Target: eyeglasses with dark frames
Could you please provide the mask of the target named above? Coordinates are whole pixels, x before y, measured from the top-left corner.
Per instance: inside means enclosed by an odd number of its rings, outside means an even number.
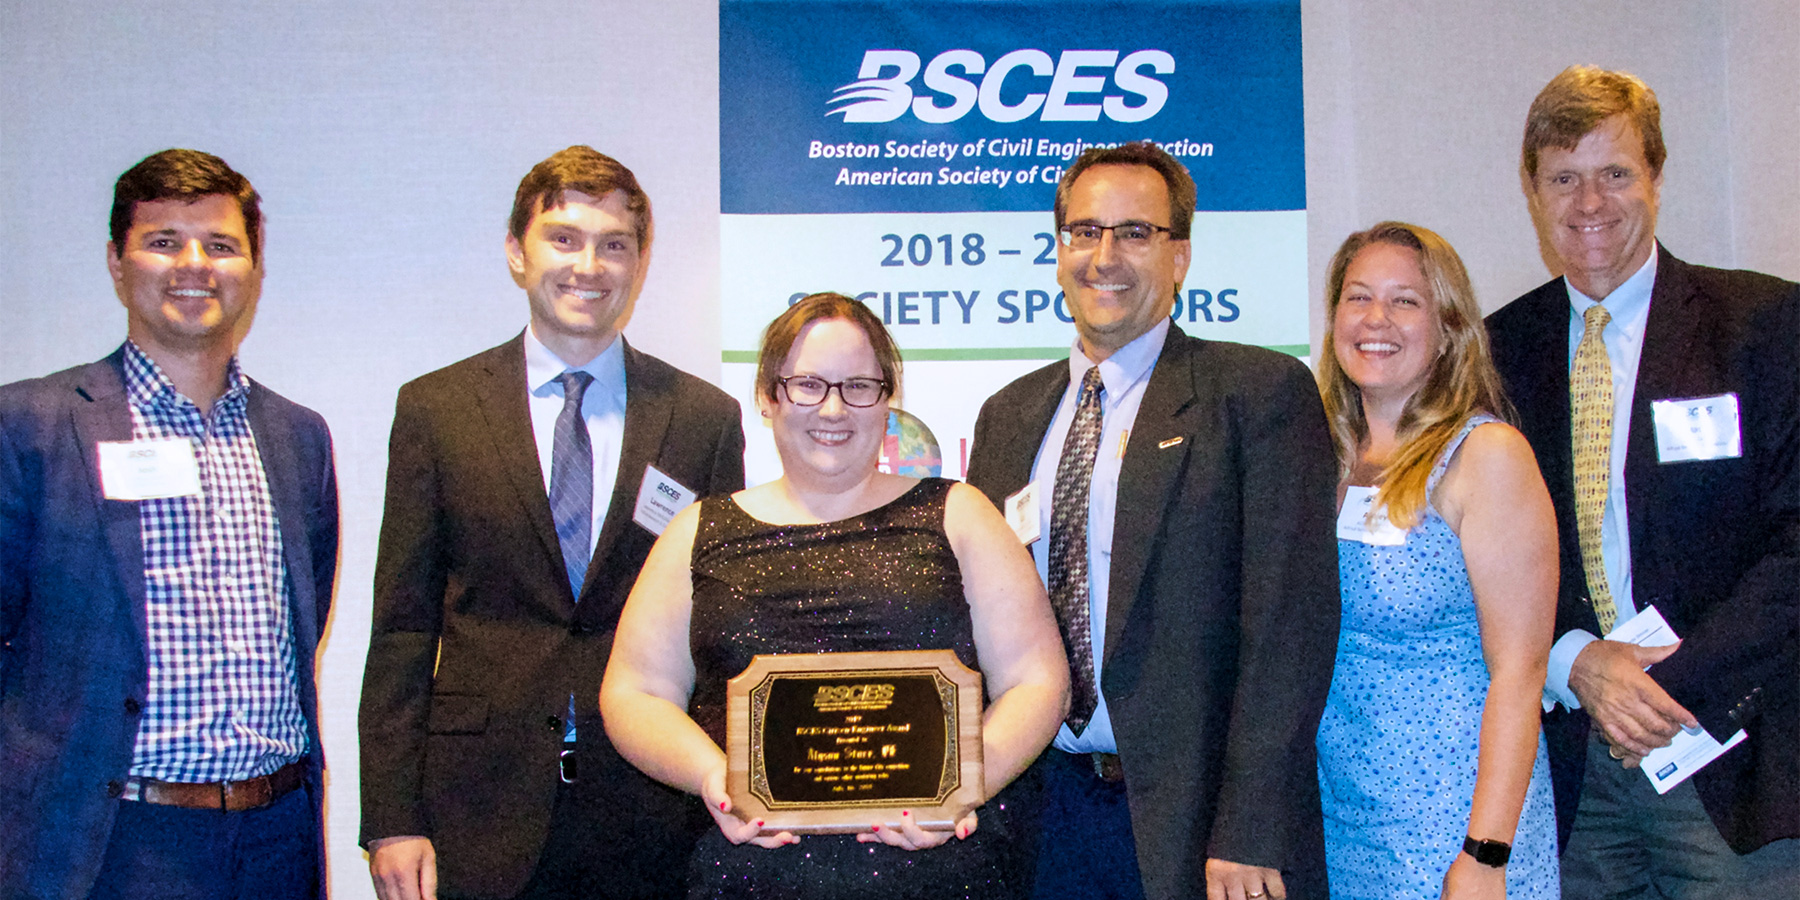
[[[776,378],[790,401],[797,406],[810,407],[822,404],[833,389],[837,390],[843,403],[849,407],[865,408],[877,405],[887,394],[890,386],[884,379],[852,378],[834,382],[812,375],[792,375]]]

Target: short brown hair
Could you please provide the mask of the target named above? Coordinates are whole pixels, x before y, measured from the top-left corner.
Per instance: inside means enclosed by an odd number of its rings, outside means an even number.
[[[779,315],[764,331],[758,358],[756,392],[760,399],[775,401],[782,366],[804,328],[814,322],[829,319],[847,319],[862,331],[870,344],[891,398],[899,392],[902,364],[898,347],[879,318],[862,303],[840,293],[822,292],[805,296]]]
[[[260,208],[260,197],[248,180],[219,157],[197,150],[174,148],[155,153],[138,162],[116,180],[108,230],[116,256],[124,253],[126,237],[134,220],[136,204],[168,200],[192,203],[206,196],[219,195],[230,197],[237,205],[244,221],[251,263],[261,260],[263,218]]]
[[[563,206],[564,191],[575,190],[599,199],[616,190],[624,193],[627,208],[634,216],[634,231],[640,254],[648,248],[653,237],[652,213],[649,199],[630,170],[616,160],[585,145],[574,145],[556,153],[534,166],[518,186],[509,220],[509,233],[516,239],[523,240],[532,220],[538,213]]]
[[[1170,205],[1170,238],[1174,240],[1189,240],[1192,220],[1197,201],[1197,188],[1185,166],[1155,144],[1146,141],[1128,143],[1113,147],[1097,147],[1085,151],[1064,173],[1057,186],[1054,202],[1055,223],[1059,229],[1064,225],[1068,196],[1074,182],[1088,169],[1102,165],[1133,165],[1149,167],[1161,175],[1167,189]]]
[[[1652,177],[1660,175],[1667,153],[1660,125],[1660,108],[1656,95],[1643,81],[1628,73],[1579,64],[1562,70],[1541,90],[1529,108],[1522,144],[1521,171],[1528,180],[1537,177],[1540,153],[1547,148],[1573,150],[1587,134],[1614,115],[1626,115],[1637,128],[1643,140],[1643,152]]]

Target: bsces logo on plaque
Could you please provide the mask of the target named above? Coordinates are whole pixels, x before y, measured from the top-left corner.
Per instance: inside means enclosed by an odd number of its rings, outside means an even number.
[[[740,816],[765,820],[764,832],[826,833],[861,832],[877,822],[897,821],[900,810],[910,810],[921,828],[946,830],[982,800],[981,737],[981,675],[963,666],[951,650],[923,651],[760,656],[728,686],[728,792]]]

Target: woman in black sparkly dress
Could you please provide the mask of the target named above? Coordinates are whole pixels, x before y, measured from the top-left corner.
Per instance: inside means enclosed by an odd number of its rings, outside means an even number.
[[[1005,789],[1051,740],[1066,708],[1068,667],[1048,603],[1029,555],[984,495],[958,482],[883,474],[875,466],[899,369],[899,355],[883,326],[862,304],[836,293],[807,296],[775,320],[764,335],[757,377],[757,406],[769,421],[785,472],[780,480],[691,506],[672,521],[653,551],[622,615],[600,700],[609,735],[622,754],[654,778],[700,796],[719,827],[701,839],[690,871],[692,897],[1012,897],[1028,891],[1019,857],[1034,841],[1020,831],[1029,818]],[[982,726],[986,805],[959,818],[954,832],[921,830],[907,813],[854,835],[760,835],[759,823],[734,816],[725,789],[725,684],[758,654],[949,649],[982,674],[988,700]]]

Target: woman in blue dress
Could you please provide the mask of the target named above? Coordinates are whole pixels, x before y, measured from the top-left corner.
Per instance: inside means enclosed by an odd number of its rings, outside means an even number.
[[[1343,613],[1334,679],[1317,740],[1330,880],[1333,898],[1556,898],[1558,893],[1554,813],[1538,715],[1553,624],[1558,560],[1554,512],[1528,443],[1505,419],[1511,415],[1490,360],[1481,316],[1461,260],[1441,237],[1417,226],[1387,221],[1347,239],[1329,269],[1325,342],[1318,375],[1341,466],[1339,544]]]

